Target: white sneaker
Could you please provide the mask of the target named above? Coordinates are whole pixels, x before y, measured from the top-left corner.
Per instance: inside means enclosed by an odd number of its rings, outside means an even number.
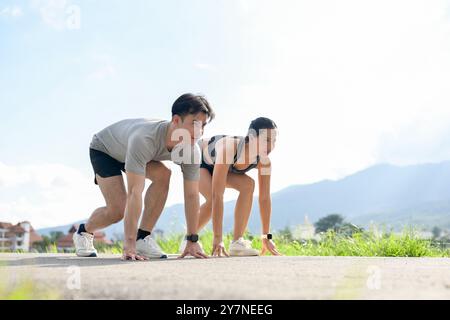
[[[186,249],[187,241],[186,239],[183,239],[180,245],[179,250],[179,254],[180,254],[184,253],[185,247]],[[203,247],[200,241],[196,242],[198,243],[202,251],[203,252],[204,252]]]
[[[246,240],[241,237],[237,240],[232,242],[230,245],[229,250],[230,256],[255,256],[259,255],[259,251],[251,247],[251,242],[250,240]]]
[[[167,254],[162,251],[162,250],[155,240],[149,235],[143,239],[140,239],[136,241],[136,253],[149,259],[154,258],[166,259],[167,258]]]
[[[83,232],[80,233],[76,232],[73,235],[73,240],[76,251],[76,255],[80,257],[97,257],[97,251],[94,247],[93,243],[94,237],[94,235],[89,233]]]

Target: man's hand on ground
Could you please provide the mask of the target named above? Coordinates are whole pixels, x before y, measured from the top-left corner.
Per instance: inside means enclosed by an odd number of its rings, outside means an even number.
[[[196,242],[187,241],[187,244],[185,249],[182,255],[177,258],[183,258],[188,255],[194,256],[196,258],[207,258],[207,257],[204,253],[199,244]]]
[[[126,261],[145,261],[149,259],[147,258],[134,253],[126,253],[124,252],[121,258],[121,260]]]

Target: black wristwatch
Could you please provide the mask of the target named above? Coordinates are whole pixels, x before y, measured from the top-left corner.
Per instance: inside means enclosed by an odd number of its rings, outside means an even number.
[[[264,239],[272,240],[271,239],[273,238],[272,234],[268,233],[267,234],[263,234],[262,237]]]
[[[199,238],[200,237],[196,234],[192,234],[190,235],[186,235],[185,239],[187,240],[196,243],[194,242],[198,242]]]

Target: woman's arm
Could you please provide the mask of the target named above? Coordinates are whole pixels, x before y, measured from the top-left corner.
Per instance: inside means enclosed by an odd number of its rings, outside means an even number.
[[[212,222],[213,226],[214,238],[221,241],[222,237],[223,219],[223,199],[229,167],[229,165],[225,164],[215,164],[214,168],[212,180]]]
[[[234,141],[228,138],[224,138],[217,142],[215,148],[216,152],[216,156],[212,180],[212,220],[214,236],[212,256],[216,254],[220,256],[223,253],[228,256],[222,243],[223,239],[223,215],[224,203],[223,198],[225,190],[229,168],[233,161],[234,153]]]
[[[270,233],[270,223],[272,210],[271,201],[270,185],[271,171],[271,163],[269,158],[267,157],[264,162],[259,162],[258,167],[259,198],[260,214],[261,218],[262,230],[262,234],[266,234]],[[274,255],[281,255],[277,250],[275,244],[271,239],[263,238],[262,241],[262,248],[261,255],[263,255],[268,251]]]
[[[271,206],[270,184],[271,174],[271,164],[269,158],[266,160],[263,165],[260,161],[258,164],[258,173],[259,195],[259,203],[261,220],[262,228],[262,234],[266,234],[270,232],[270,223],[272,207]]]

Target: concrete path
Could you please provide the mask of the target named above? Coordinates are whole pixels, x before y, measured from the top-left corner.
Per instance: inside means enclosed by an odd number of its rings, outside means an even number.
[[[144,262],[122,262],[116,255],[102,255],[98,258],[81,258],[65,254],[0,254],[0,280],[9,288],[15,287],[26,281],[34,284],[34,290],[41,292],[51,291],[57,293],[60,298],[67,299],[450,299],[450,258],[377,258],[355,257],[267,257],[211,258],[204,260],[189,258],[180,260],[173,256],[166,260],[155,260]]]

